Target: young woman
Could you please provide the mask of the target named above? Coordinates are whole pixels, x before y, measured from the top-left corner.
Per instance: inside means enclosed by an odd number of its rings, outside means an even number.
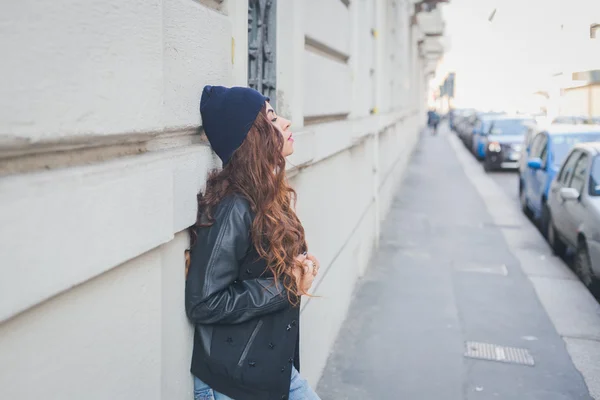
[[[306,295],[319,269],[319,263],[307,250],[303,228],[294,211],[295,192],[287,183],[285,173],[285,157],[292,154],[294,141],[289,121],[277,115],[269,103],[269,99],[250,88],[206,86],[202,94],[200,108],[204,130],[213,149],[223,162],[223,169],[209,173],[204,194],[198,194],[198,216],[196,224],[191,227],[191,243],[188,273],[186,283],[186,312],[195,329],[191,371],[195,378],[195,400],[214,399],[256,400],[287,399],[319,399],[299,373],[299,307],[301,295]]]

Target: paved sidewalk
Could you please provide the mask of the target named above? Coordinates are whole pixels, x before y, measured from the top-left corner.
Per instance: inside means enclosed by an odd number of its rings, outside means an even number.
[[[523,265],[524,256],[530,254],[550,254],[542,238],[531,233],[522,220],[511,216],[504,224],[498,222],[498,213],[490,214],[488,210],[493,199],[485,199],[469,177],[445,126],[438,137],[423,134],[398,194],[384,223],[380,248],[355,292],[355,297],[316,391],[325,400],[361,399],[388,400],[452,400],[459,399],[570,400],[591,398],[581,373],[575,368],[563,339],[545,309],[526,271],[540,267],[540,258],[531,257],[531,265]],[[468,358],[464,356],[467,341],[478,342],[527,350],[535,362],[533,366]],[[506,231],[527,235],[520,247],[530,253],[520,254],[506,238]],[[556,268],[554,278],[577,285],[571,273]],[[493,348],[491,356],[510,358],[510,349]],[[497,205],[500,212],[514,204]]]

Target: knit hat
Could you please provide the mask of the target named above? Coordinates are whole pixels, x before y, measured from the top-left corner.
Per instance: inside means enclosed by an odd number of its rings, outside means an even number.
[[[221,159],[224,165],[228,162],[235,150],[241,146],[257,116],[266,101],[271,100],[254,89],[243,87],[236,87],[228,88],[221,86],[206,85],[203,90],[200,103],[200,109],[203,127],[212,148]]]

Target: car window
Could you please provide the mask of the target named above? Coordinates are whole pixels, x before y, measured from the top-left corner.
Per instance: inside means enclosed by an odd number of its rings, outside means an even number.
[[[494,121],[490,131],[491,134],[496,135],[524,135],[528,128],[526,124],[532,122],[531,120],[517,119],[500,119],[495,121]]]
[[[541,147],[540,157],[542,161],[542,165],[545,166],[547,161],[548,155],[548,139],[546,135],[542,135],[543,137],[540,145]]]
[[[553,163],[557,166],[561,165],[563,161],[571,149],[578,143],[600,141],[600,132],[596,133],[592,133],[560,134],[552,136],[552,143]]]
[[[575,150],[569,156],[567,160],[564,164],[558,176],[558,180],[562,185],[566,186],[570,180],[572,176],[575,165],[578,159],[581,155],[581,151]]]
[[[587,170],[588,158],[587,154],[583,154],[578,160],[575,166],[572,178],[570,183],[568,186],[575,189],[580,193],[582,193],[587,177]]]
[[[530,145],[534,136],[535,130],[533,127],[529,127],[527,130],[525,137],[524,143],[526,147]]]
[[[488,134],[492,124],[492,121],[488,120],[482,122],[481,132],[484,134]]]
[[[530,157],[533,158],[539,157],[541,152],[541,143],[544,139],[544,135],[541,133],[536,136],[535,137],[532,141],[530,152]]]
[[[592,196],[600,196],[600,156],[596,156],[593,161],[590,175],[589,186],[589,194]]]

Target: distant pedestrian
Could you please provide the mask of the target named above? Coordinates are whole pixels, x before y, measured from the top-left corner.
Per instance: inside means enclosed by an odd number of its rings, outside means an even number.
[[[433,109],[428,111],[428,126],[433,129],[432,130],[432,134],[434,135],[438,133],[437,132],[438,125],[440,121],[440,117],[438,113],[434,110]]]
[[[292,154],[294,143],[290,121],[276,114],[268,99],[252,88],[205,86],[201,97],[200,108],[204,130],[212,148],[223,162],[223,169],[212,171],[208,177],[204,194],[198,194],[198,220],[190,229],[191,237],[185,299],[186,312],[195,329],[191,371],[194,376],[195,399],[236,400],[306,399],[315,400],[320,399],[299,374],[299,304],[302,295],[306,295],[319,269],[319,261],[308,250],[302,225],[294,210],[296,193],[288,184],[285,171],[285,157]]]

